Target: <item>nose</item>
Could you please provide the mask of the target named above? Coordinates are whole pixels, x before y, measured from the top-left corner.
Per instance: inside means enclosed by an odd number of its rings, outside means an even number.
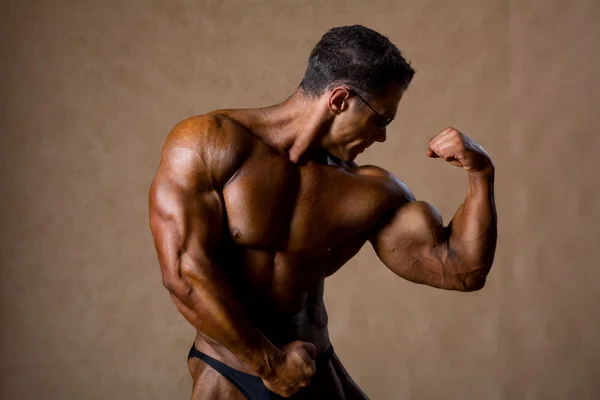
[[[381,142],[385,142],[386,138],[386,128],[384,128],[379,130],[378,129],[378,134],[374,136],[375,141]]]

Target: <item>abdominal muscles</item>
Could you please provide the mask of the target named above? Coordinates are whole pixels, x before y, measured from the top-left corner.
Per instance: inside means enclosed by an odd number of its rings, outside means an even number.
[[[293,257],[283,252],[278,252],[244,249],[240,269],[231,277],[236,281],[240,294],[244,299],[247,306],[251,308],[258,307],[260,310],[247,310],[254,311],[274,313],[283,317],[295,315],[304,310],[308,300],[313,299],[318,292],[323,276],[323,269],[316,260],[301,260],[299,256]]]
[[[223,260],[224,271],[246,313],[259,329],[274,343],[282,344],[297,340],[327,343],[327,315],[323,301],[323,287],[324,273],[318,262],[305,260],[282,252],[244,249],[230,248]]]

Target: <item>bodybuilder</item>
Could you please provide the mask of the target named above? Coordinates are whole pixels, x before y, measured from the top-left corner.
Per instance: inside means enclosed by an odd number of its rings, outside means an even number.
[[[159,168],[150,188],[150,223],[165,285],[179,311],[198,331],[187,362],[194,382],[192,399],[272,399],[292,396],[299,399],[367,399],[349,375],[331,347],[323,298],[324,279],[338,271],[368,240],[385,266],[403,279],[441,289],[469,291],[481,290],[492,265],[496,242],[496,217],[493,194],[494,166],[488,154],[476,142],[454,128],[447,128],[429,141],[426,156],[440,158],[467,171],[468,179],[466,199],[446,227],[439,213],[427,202],[417,201],[407,186],[392,174],[375,166],[359,166],[352,160],[375,141],[385,142],[387,125],[395,118],[398,105],[415,73],[396,47],[381,34],[360,25],[335,28],[325,34],[310,54],[308,69],[299,87],[287,100],[274,106],[256,109],[220,110],[178,122],[165,141]]]

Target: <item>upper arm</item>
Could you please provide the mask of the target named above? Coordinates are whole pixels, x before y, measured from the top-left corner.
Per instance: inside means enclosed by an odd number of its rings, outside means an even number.
[[[194,141],[183,132],[174,132],[165,145],[158,171],[151,185],[149,198],[150,218],[150,225],[165,285],[171,292],[185,294],[191,290],[190,280],[200,280],[208,272],[221,238],[223,226],[223,208],[220,195],[222,180],[226,179],[232,169],[226,158],[235,159],[224,153],[219,154],[206,147],[191,145]],[[174,131],[191,128],[185,125],[174,128]],[[207,151],[213,154],[202,154]],[[201,126],[194,129],[206,128]]]
[[[360,174],[380,178],[386,187],[395,194],[397,208],[385,216],[370,234],[369,240],[372,244],[377,255],[388,268],[398,275],[413,282],[426,284],[438,287],[445,287],[451,284],[447,276],[447,269],[442,268],[449,262],[451,256],[447,240],[449,230],[443,226],[442,218],[438,211],[429,203],[422,201],[416,201],[414,194],[403,182],[387,171],[376,166],[369,165],[358,168]]]
[[[422,201],[409,201],[402,205],[383,221],[370,240],[378,256],[387,267],[398,275],[410,281],[440,288],[466,291],[471,290],[477,286],[481,275],[478,270],[466,271],[462,268],[458,268],[458,262],[449,244],[450,228],[444,226],[442,218],[438,211],[429,203]]]
[[[398,275],[413,282],[430,284],[438,283],[433,281],[442,270],[442,266],[448,255],[445,250],[443,244],[446,238],[441,216],[430,204],[422,201],[410,201],[402,205],[384,220],[371,238],[372,244],[377,254],[386,266]]]

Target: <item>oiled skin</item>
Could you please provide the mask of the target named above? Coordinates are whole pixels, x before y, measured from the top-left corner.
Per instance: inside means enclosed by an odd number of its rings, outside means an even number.
[[[257,348],[269,349],[269,342],[276,347],[298,340],[316,345],[316,358],[330,346],[323,295],[324,278],[334,273],[370,239],[381,258],[395,273],[415,282],[448,289],[473,290],[478,288],[461,287],[468,279],[461,279],[440,270],[443,265],[450,266],[450,253],[430,249],[418,259],[408,260],[409,268],[390,266],[393,257],[384,255],[385,239],[377,240],[377,232],[387,229],[397,210],[409,203],[418,211],[416,221],[436,243],[448,243],[449,230],[444,228],[437,213],[418,202],[404,184],[382,169],[373,166],[327,165],[326,159],[315,157],[295,164],[243,124],[243,111],[222,112],[190,118],[174,127],[165,144],[160,168],[152,184],[150,200],[151,223],[165,284],[179,310],[198,330],[195,345],[199,350],[241,371],[257,376],[269,374],[261,368]],[[309,385],[293,398],[366,398],[335,355],[325,369],[317,370]],[[193,399],[240,399],[245,398],[228,381],[196,357],[188,363],[194,382]],[[486,271],[467,267],[463,273],[485,278]],[[192,299],[193,286],[203,288]],[[426,268],[415,269],[417,261]],[[248,337],[241,337],[239,332],[248,332]],[[425,264],[427,257],[436,262]]]

